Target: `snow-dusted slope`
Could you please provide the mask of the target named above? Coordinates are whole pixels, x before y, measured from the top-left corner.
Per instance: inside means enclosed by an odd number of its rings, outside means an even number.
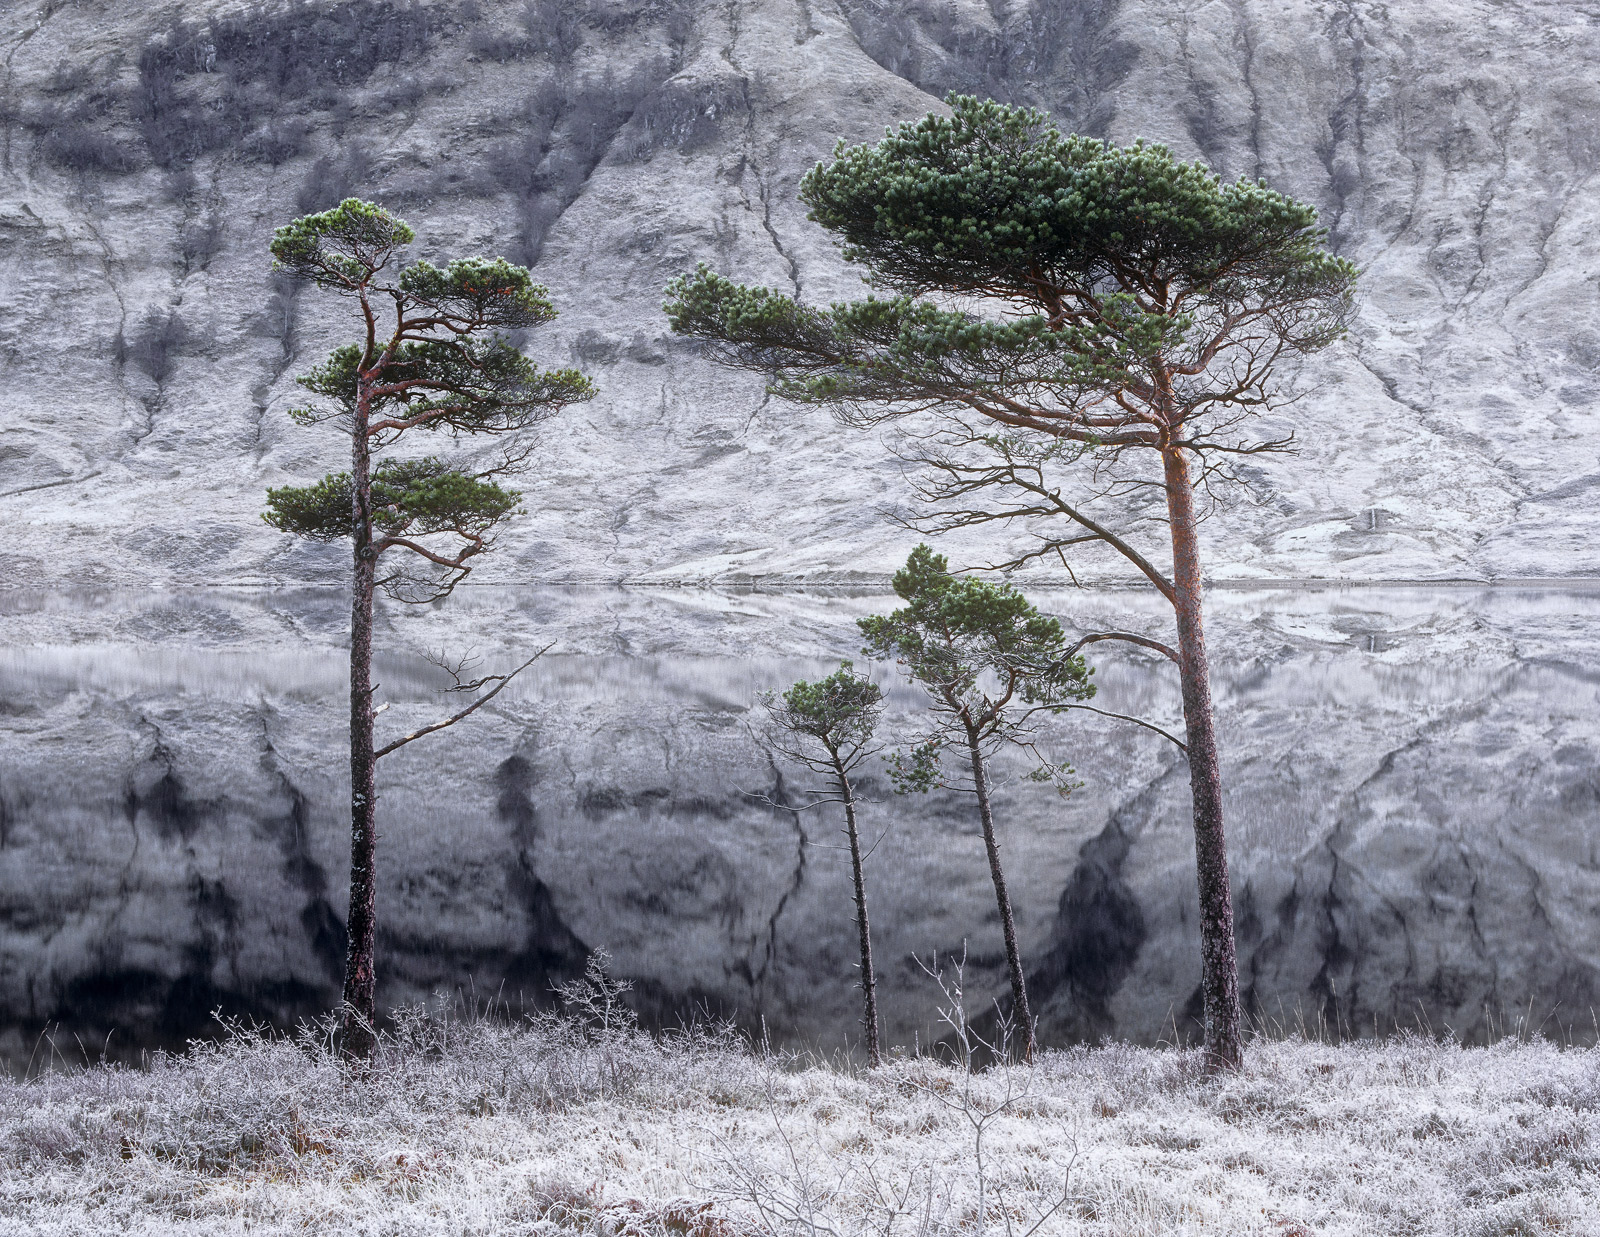
[[[582,363],[603,391],[548,434],[525,519],[481,578],[510,580],[717,579],[886,572],[906,547],[876,511],[903,493],[880,442],[763,398],[758,381],[721,372],[666,335],[659,305],[664,282],[703,259],[739,277],[826,299],[859,286],[794,200],[797,178],[838,139],[867,140],[956,87],[1049,107],[1068,125],[1123,141],[1149,136],[1234,176],[1258,176],[1321,207],[1339,249],[1364,267],[1365,305],[1351,341],[1318,364],[1318,387],[1299,408],[1301,454],[1272,461],[1258,479],[1265,502],[1226,512],[1211,525],[1216,575],[1482,578],[1592,573],[1600,466],[1593,383],[1600,360],[1595,170],[1600,157],[1600,3],[1361,4],[1292,0],[908,3],[844,0],[394,6],[378,0],[323,7],[51,2],[11,4],[1,16],[6,124],[0,162],[0,337],[9,382],[0,424],[0,580],[12,584],[335,580],[342,555],[296,547],[258,521],[264,488],[336,468],[341,444],[288,423],[293,381],[349,326],[315,296],[272,286],[264,248],[273,226],[349,191],[385,200],[415,225],[428,256],[492,249],[535,262],[564,316],[528,344],[541,358]]]

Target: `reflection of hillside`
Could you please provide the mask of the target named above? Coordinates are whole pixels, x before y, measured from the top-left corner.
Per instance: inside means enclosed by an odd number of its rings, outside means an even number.
[[[451,641],[502,658],[535,630],[560,630],[564,643],[476,719],[382,770],[381,996],[392,1003],[457,989],[538,1001],[594,947],[607,947],[657,1020],[699,1003],[808,1041],[833,1041],[854,1027],[847,866],[831,843],[838,821],[761,807],[744,792],[779,790],[743,726],[754,691],[822,670],[853,651],[850,618],[878,604],[872,598],[480,592],[433,616],[396,616],[379,677],[395,707],[381,721],[401,728],[437,707],[426,665],[402,650]],[[1244,992],[1258,1018],[1364,1032],[1417,1022],[1479,1035],[1512,1010],[1582,1036],[1600,962],[1592,824],[1600,814],[1600,746],[1595,727],[1594,594],[1413,592],[1216,593],[1216,642]],[[342,946],[342,654],[321,596],[9,601],[20,630],[73,632],[75,640],[0,651],[0,1012],[6,1053],[24,1055],[46,1022],[131,1049],[203,1031],[214,1007],[286,1020],[326,1007],[335,997]],[[1161,739],[1075,718],[1058,740],[1088,785],[1065,801],[1006,772],[998,819],[1046,1039],[1183,1035],[1197,976],[1185,778]],[[997,933],[972,810],[963,798],[893,799],[879,778],[863,824],[889,833],[868,869],[890,1042],[927,1025],[931,1002],[911,957],[969,947],[982,985],[1003,989]],[[1107,707],[1170,719],[1173,688],[1154,661],[1101,659],[1096,677]],[[1072,592],[1048,600],[1073,625],[1090,629],[1138,599]],[[905,724],[916,693],[895,689],[891,716]],[[1363,631],[1393,633],[1389,650],[1370,653]],[[125,637],[130,622],[158,635],[141,644]]]

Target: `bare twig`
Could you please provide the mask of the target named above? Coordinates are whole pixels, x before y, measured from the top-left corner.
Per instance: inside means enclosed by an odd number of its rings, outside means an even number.
[[[459,683],[447,690],[470,690],[489,682],[495,682],[496,686],[462,710],[445,720],[424,727],[386,745],[374,752],[374,760],[380,758],[419,738],[449,727],[469,716],[491,700],[515,678],[553,647],[554,641],[540,650],[515,669],[504,675],[486,676],[470,686]]]

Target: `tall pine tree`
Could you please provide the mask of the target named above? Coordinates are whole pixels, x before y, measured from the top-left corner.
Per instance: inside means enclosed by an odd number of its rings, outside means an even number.
[[[802,181],[801,199],[888,296],[815,308],[765,289],[738,285],[704,267],[669,286],[668,314],[675,331],[704,340],[722,361],[776,377],[775,394],[829,407],[846,423],[864,427],[921,416],[909,455],[925,469],[921,492],[931,505],[924,532],[1022,520],[1038,538],[1011,565],[1096,541],[1123,556],[1173,607],[1181,685],[1193,803],[1207,1049],[1218,1068],[1241,1063],[1242,1035],[1219,759],[1204,633],[1198,487],[1219,488],[1231,479],[1230,460],[1285,446],[1286,436],[1252,434],[1248,419],[1278,403],[1284,363],[1337,340],[1351,313],[1356,270],[1328,252],[1313,209],[1252,180],[1225,184],[1201,164],[1180,162],[1158,144],[1123,147],[1061,132],[1038,112],[952,95],[950,112],[903,125],[876,144],[839,149]],[[1153,497],[1167,524],[1170,571],[1131,532]],[[1040,520],[1067,522],[1063,532],[1038,534]]]
[[[476,468],[439,459],[381,455],[411,431],[437,436],[517,435],[594,393],[590,380],[574,370],[540,370],[500,332],[547,325],[557,314],[543,287],[534,284],[527,270],[498,259],[464,258],[439,268],[423,260],[402,264],[402,250],[415,238],[411,228],[378,205],[354,199],[278,229],[270,245],[276,268],[350,301],[359,314],[359,341],[336,348],[326,362],[298,381],[318,399],[290,414],[300,424],[334,423],[350,437],[350,469],[309,486],[269,490],[266,522],[286,532],[319,541],[350,540],[352,545],[350,675],[351,868],[341,1040],[346,1053],[365,1058],[375,1043],[375,769],[378,758],[469,715],[502,689],[512,675],[489,676],[457,686],[485,692],[452,717],[375,748],[371,672],[374,595],[377,588],[402,601],[427,602],[446,595],[471,571],[471,560],[491,548],[495,530],[517,510],[520,496],[498,482],[528,459],[529,445],[514,445],[488,467]]]

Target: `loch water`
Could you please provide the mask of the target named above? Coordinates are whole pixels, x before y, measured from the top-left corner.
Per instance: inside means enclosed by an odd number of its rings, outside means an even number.
[[[771,759],[757,741],[756,695],[860,657],[853,619],[894,604],[873,593],[477,588],[420,611],[386,609],[379,633],[380,734],[401,733],[458,707],[426,652],[470,653],[491,673],[554,641],[553,649],[471,720],[386,758],[380,767],[379,999],[385,1006],[439,1000],[535,1005],[603,948],[647,1021],[725,1015],[778,1041],[833,1049],[856,1035],[855,946],[848,868],[835,807],[808,803],[807,776]],[[1600,590],[1568,587],[1215,588],[1208,621],[1221,737],[1243,994],[1259,1029],[1346,1037],[1410,1028],[1480,1040],[1520,1031],[1593,1042],[1600,977]],[[16,1070],[46,1051],[127,1058],[217,1030],[217,1012],[290,1024],[328,1009],[339,994],[346,873],[344,597],[337,590],[0,595],[7,635],[0,647],[0,1055]],[[1067,798],[1028,780],[1019,758],[999,757],[996,817],[1043,1043],[1184,1040],[1196,1031],[1199,958],[1186,769],[1179,750],[1149,730],[1078,712],[1046,728],[1045,747],[1074,765],[1082,785]],[[875,845],[867,873],[887,1039],[908,1045],[930,1035],[939,995],[922,964],[966,955],[968,995],[981,1006],[1006,991],[1000,936],[972,800],[956,792],[896,797],[878,766],[864,780],[863,825]],[[1177,678],[1167,662],[1128,646],[1094,645],[1098,707],[1178,728]],[[1115,590],[1033,593],[1072,630],[1166,631],[1157,599]],[[876,664],[891,697],[885,737],[904,743],[921,721],[918,692]]]

